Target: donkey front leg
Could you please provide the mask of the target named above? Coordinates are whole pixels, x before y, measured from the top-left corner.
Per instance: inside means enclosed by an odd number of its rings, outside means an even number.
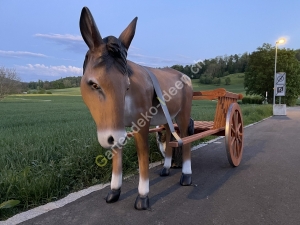
[[[139,166],[139,182],[138,191],[139,193],[136,199],[135,204],[135,209],[141,210],[145,210],[149,208],[149,200],[148,196],[149,190],[149,157],[148,136],[148,127],[144,128],[134,135],[136,147],[137,147],[137,151]]]
[[[113,157],[112,160],[112,169],[111,186],[111,190],[108,194],[106,198],[106,202],[108,203],[112,203],[118,201],[119,197],[120,197],[122,181],[122,148],[117,148],[112,150]]]

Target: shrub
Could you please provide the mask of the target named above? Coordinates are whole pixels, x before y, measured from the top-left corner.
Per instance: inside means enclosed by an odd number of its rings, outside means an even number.
[[[263,100],[262,98],[258,96],[253,97],[249,97],[250,96],[246,97],[243,97],[242,102],[244,104],[262,104]]]
[[[205,84],[211,84],[213,81],[213,77],[210,75],[202,75],[200,78],[200,83]]]
[[[286,104],[288,106],[295,106],[297,103],[298,98],[297,97],[289,96],[284,96],[282,97],[281,98],[281,102],[282,104]],[[276,98],[276,104],[279,104],[279,98]]]
[[[221,83],[221,79],[216,77],[212,80],[212,83],[216,85],[220,85]]]
[[[231,81],[230,77],[226,77],[225,80],[225,85],[230,85]]]
[[[46,94],[52,94],[52,92],[50,91],[46,91]]]
[[[230,73],[227,71],[223,73],[223,76],[228,76]]]
[[[45,94],[46,93],[45,89],[40,89],[38,92],[38,94]]]

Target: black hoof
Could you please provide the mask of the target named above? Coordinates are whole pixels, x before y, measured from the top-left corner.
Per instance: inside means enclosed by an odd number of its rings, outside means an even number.
[[[180,180],[180,184],[183,186],[190,186],[192,183],[192,174],[185,174],[183,172]]]
[[[163,168],[160,173],[160,176],[169,176],[170,172],[170,169],[168,169],[164,167]]]
[[[149,209],[149,200],[148,196],[143,197],[143,196],[138,195],[135,202],[135,209],[140,210],[145,210]]]
[[[118,201],[119,197],[120,197],[121,189],[120,187],[119,189],[115,190],[112,189],[108,194],[106,198],[106,202],[109,203],[113,203],[117,201]]]

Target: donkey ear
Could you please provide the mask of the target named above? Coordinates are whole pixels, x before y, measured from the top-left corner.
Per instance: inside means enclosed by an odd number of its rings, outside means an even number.
[[[103,41],[96,24],[90,11],[87,7],[84,7],[81,12],[80,21],[80,28],[81,34],[85,42],[91,50],[99,46],[103,43]]]
[[[134,36],[136,27],[137,19],[139,18],[135,17],[125,30],[123,31],[119,37],[119,39],[126,48],[128,49]]]

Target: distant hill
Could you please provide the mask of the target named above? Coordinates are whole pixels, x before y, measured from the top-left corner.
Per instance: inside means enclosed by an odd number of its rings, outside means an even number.
[[[208,84],[201,84],[199,81],[199,79],[194,79],[192,80],[193,84],[193,87],[194,91],[209,90],[220,88],[224,88],[228,91],[236,93],[240,93],[245,94],[244,85],[244,73],[234,73],[236,74],[232,74],[219,78],[221,79],[221,83],[220,85]],[[230,85],[225,85],[225,80],[228,76],[231,80]]]

